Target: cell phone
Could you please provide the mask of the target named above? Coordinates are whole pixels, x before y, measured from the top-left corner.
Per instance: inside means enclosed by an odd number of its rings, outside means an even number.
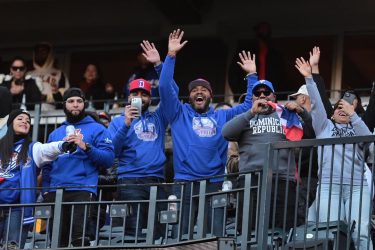
[[[131,99],[131,105],[132,107],[136,107],[138,111],[138,114],[134,115],[138,117],[139,117],[141,113],[142,109],[142,99],[139,97],[135,97]]]
[[[345,93],[342,99],[346,101],[350,104],[353,105],[353,102],[356,97],[355,94],[349,92],[345,92]]]

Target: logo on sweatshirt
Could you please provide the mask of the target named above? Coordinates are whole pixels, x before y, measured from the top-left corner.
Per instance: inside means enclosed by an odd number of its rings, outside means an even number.
[[[330,136],[337,137],[346,137],[355,136],[355,132],[353,128],[354,127],[344,127],[340,128],[336,127],[333,127],[332,130],[332,135]]]
[[[18,153],[14,152],[10,161],[5,169],[4,170],[0,161],[1,166],[0,171],[0,176],[1,178],[10,179],[14,177],[15,175],[13,169],[14,171],[17,167],[17,164],[16,164]]]
[[[280,120],[274,117],[264,117],[262,118],[256,119],[254,118],[249,121],[249,125],[252,130],[253,135],[254,134],[273,133],[284,134],[284,130]]]
[[[192,127],[195,133],[200,137],[212,137],[216,135],[216,124],[212,121],[214,120],[207,118],[209,117],[194,117],[192,121]]]
[[[155,141],[158,137],[158,135],[156,129],[155,124],[150,122],[142,122],[142,120],[139,120],[134,126],[134,130],[138,138],[139,139],[143,141]]]

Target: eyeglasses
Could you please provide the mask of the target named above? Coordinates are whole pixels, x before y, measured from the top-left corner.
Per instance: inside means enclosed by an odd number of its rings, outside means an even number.
[[[24,66],[11,66],[11,70],[14,71],[23,71],[27,68]]]
[[[254,91],[253,94],[254,96],[259,97],[260,97],[262,93],[266,96],[268,96],[273,92],[269,90],[262,90],[260,91]]]

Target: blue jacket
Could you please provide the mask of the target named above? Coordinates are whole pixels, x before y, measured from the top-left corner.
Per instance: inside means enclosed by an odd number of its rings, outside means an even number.
[[[162,113],[162,109],[158,108],[155,112],[146,112],[142,113],[141,117],[133,120],[129,128],[126,126],[124,121],[125,119],[124,114],[113,119],[108,129],[113,139],[113,143],[115,150],[115,156],[119,158],[118,175],[118,179],[124,178],[142,177],[151,176],[164,178],[164,173],[163,169],[166,159],[164,152],[164,144],[165,130],[168,124],[167,120]]]
[[[132,178],[147,177],[151,176],[155,177],[164,178],[164,166],[166,159],[164,147],[165,132],[168,122],[165,116],[165,102],[162,98],[158,108],[153,112],[146,112],[142,113],[141,117],[133,120],[129,128],[125,124],[124,120],[125,120],[124,114],[113,119],[108,129],[112,137],[115,150],[115,156],[119,158],[118,175],[118,179],[125,178]],[[161,64],[155,68],[156,73],[160,74],[163,64]],[[179,91],[177,86],[173,81],[172,86],[175,93]]]
[[[84,190],[96,194],[97,188],[95,187],[86,187],[89,186],[96,186],[98,182],[98,171],[99,167],[103,167],[108,168],[112,166],[114,159],[114,150],[110,134],[109,133],[104,126],[94,121],[90,116],[87,116],[79,122],[74,124],[69,124],[68,122],[64,122],[61,126],[52,132],[49,137],[48,142],[63,140],[66,135],[66,125],[72,125],[76,128],[76,133],[82,134],[84,143],[88,143],[93,147],[90,151],[86,153],[78,147],[74,153],[61,155],[54,161],[50,164],[45,165],[43,168],[43,185],[44,191],[55,191],[55,187],[71,186],[65,190]],[[48,189],[49,186],[53,189]],[[87,186],[85,187],[78,187],[80,186]]]
[[[22,144],[25,140],[23,139],[15,143],[14,148],[15,153],[10,163],[6,168],[0,170],[0,177],[5,178],[5,179],[0,185],[0,204],[30,204],[36,202],[36,190],[34,189],[37,185],[36,181],[37,177],[36,171],[37,167],[34,161],[33,157],[32,150],[34,143],[29,144],[28,154],[28,158],[26,163],[22,162],[17,165],[16,162],[17,156],[21,149]],[[27,224],[33,222],[32,214],[33,208],[29,207],[24,209],[24,222]]]
[[[228,142],[221,136],[221,131],[224,124],[235,116],[244,112],[251,108],[251,99],[252,87],[257,79],[255,75],[248,76],[248,82],[247,95],[244,103],[237,106],[231,109],[214,111],[211,107],[205,114],[200,114],[195,111],[190,104],[181,104],[175,91],[173,91],[173,78],[175,63],[175,59],[167,55],[160,77],[160,81],[159,90],[161,99],[165,102],[165,114],[171,125],[173,145],[175,180],[192,180],[224,174],[227,155]]]

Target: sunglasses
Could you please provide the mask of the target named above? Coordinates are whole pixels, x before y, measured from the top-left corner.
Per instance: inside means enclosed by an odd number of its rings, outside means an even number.
[[[269,90],[262,90],[260,91],[254,91],[253,94],[254,96],[259,97],[260,97],[262,93],[266,96],[268,96],[273,92]]]
[[[11,66],[11,69],[14,71],[23,71],[27,68],[24,66]]]

